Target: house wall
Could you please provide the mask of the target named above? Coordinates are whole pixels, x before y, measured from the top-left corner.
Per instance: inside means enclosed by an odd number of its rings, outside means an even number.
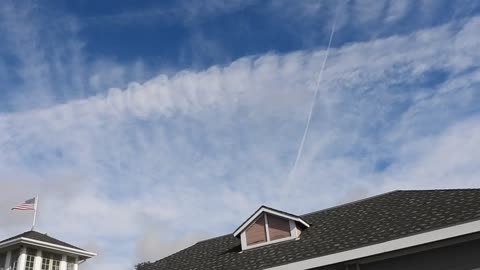
[[[480,269],[480,240],[477,240],[441,247],[431,249],[410,254],[393,257],[389,256],[379,257],[368,262],[362,261],[358,261],[317,268],[313,270],[383,270],[385,269],[392,270],[467,270]]]

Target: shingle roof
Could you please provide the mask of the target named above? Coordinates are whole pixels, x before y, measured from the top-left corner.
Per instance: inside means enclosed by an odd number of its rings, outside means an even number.
[[[241,252],[240,241],[230,234],[203,241],[165,258],[152,263],[145,263],[139,266],[139,270],[204,270],[226,269],[230,270],[261,269],[308,259],[388,241],[416,234],[451,226],[480,219],[480,189],[449,190],[396,191],[358,201],[311,213],[300,216],[312,226],[304,231],[299,240],[293,240],[265,246]]]
[[[65,247],[72,248],[85,251],[82,249],[67,243],[51,237],[46,234],[45,234],[35,231],[31,230],[33,231],[28,231],[20,234],[1,241],[0,240],[0,244],[14,239],[21,238],[27,238],[48,243],[58,245]]]

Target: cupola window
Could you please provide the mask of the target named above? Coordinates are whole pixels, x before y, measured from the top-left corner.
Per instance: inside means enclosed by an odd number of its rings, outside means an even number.
[[[60,270],[61,255],[44,252],[42,262],[41,270]]]
[[[25,270],[33,270],[34,268],[35,253],[36,251],[31,249],[27,249],[26,259]]]

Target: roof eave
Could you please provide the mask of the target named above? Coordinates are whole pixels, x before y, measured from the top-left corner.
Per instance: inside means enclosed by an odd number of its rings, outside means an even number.
[[[0,248],[6,247],[17,244],[28,244],[41,247],[47,248],[52,250],[59,251],[72,254],[75,255],[81,256],[87,258],[91,258],[96,256],[97,254],[96,253],[83,250],[79,249],[72,248],[46,242],[28,238],[24,237],[20,237],[1,243],[0,244]]]
[[[422,245],[453,238],[470,234],[480,232],[480,220],[476,220],[443,228],[394,239],[387,241],[335,253],[316,257],[310,259],[302,260],[277,266],[273,266],[265,269],[270,270],[310,269],[321,267],[334,264],[386,253],[390,252]]]

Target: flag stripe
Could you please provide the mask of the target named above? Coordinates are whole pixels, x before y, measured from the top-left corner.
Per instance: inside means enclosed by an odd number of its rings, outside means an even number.
[[[36,198],[31,198],[33,199],[29,199],[24,202],[20,203],[11,209],[12,210],[35,210],[36,204]]]

